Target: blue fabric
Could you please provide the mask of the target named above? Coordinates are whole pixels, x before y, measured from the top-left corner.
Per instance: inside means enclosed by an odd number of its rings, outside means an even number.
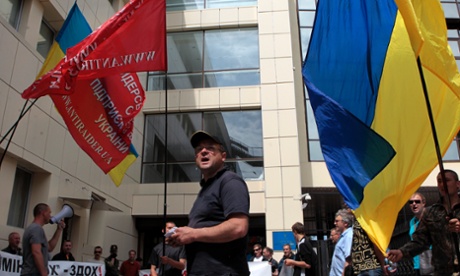
[[[358,274],[358,276],[379,276],[384,275],[382,269],[380,268],[376,268],[378,269],[375,269],[364,271]]]
[[[418,226],[420,221],[415,217],[413,217],[410,221],[410,225],[409,234],[412,241],[412,236]],[[413,258],[413,265],[414,269],[420,269],[420,259],[418,255],[414,257]]]
[[[352,243],[353,233],[352,227],[350,227],[342,233],[340,238],[335,247],[334,252],[332,259],[331,267],[330,276],[341,276],[344,269],[346,257],[350,256]]]
[[[323,0],[318,3],[314,29],[302,73],[307,87],[311,104],[316,118],[323,156],[333,181],[349,207],[356,210],[362,201],[364,188],[391,160],[395,154],[393,147],[370,127],[374,119],[380,81],[386,56],[386,52],[392,33],[397,11],[394,1],[349,1]],[[349,38],[353,33],[353,39]]]
[[[66,53],[67,49],[75,45],[81,41],[85,38],[92,32],[91,28],[86,20],[75,2],[70,11],[67,18],[57,36],[56,40],[64,53]]]

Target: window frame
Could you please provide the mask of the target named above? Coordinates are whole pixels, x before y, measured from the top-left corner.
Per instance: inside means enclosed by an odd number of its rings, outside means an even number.
[[[159,91],[164,90],[166,76],[167,78],[168,90],[198,89],[203,88],[226,87],[247,86],[260,85],[261,81],[260,76],[260,59],[258,27],[239,27],[241,28],[217,29],[168,33],[167,38],[168,44],[168,70],[167,74],[162,71],[148,72],[147,79],[147,91]],[[246,40],[238,40],[241,41],[248,41],[247,47],[253,47],[257,52],[257,57],[253,57],[253,63],[246,67],[237,65],[225,68],[207,68],[205,60],[211,60],[208,49],[213,49],[215,44],[209,44],[211,37],[221,32],[226,32],[223,37],[234,34],[234,36],[243,36],[248,34],[242,32],[252,32],[255,34],[247,36],[257,40],[255,44]],[[188,59],[192,61],[189,65],[184,60],[180,53],[190,50],[191,53],[195,49],[195,56]],[[182,45],[175,42],[187,38],[196,41],[196,44],[183,43]],[[183,67],[177,70],[171,64],[177,64],[181,62]],[[228,83],[223,83],[221,79],[229,79]],[[193,59],[201,59],[194,64]],[[229,58],[229,59],[238,61],[238,59]],[[186,83],[186,85],[181,86],[181,83]],[[217,80],[214,84],[211,80]],[[184,46],[182,47],[173,47],[175,46]],[[243,47],[240,43],[239,47]],[[174,54],[179,53],[179,55]]]
[[[27,212],[29,205],[29,201],[30,197],[33,173],[24,168],[18,166],[16,169],[14,183],[10,200],[8,215],[7,220],[7,225],[22,228],[24,228],[26,224]],[[18,212],[18,207],[21,209]]]
[[[46,55],[45,52],[42,50],[46,49],[42,46],[45,44],[41,41],[37,41],[36,48],[37,52],[45,59],[46,59],[48,54],[51,49],[54,42],[55,38],[57,34],[56,32],[47,21],[43,18],[42,17],[41,24],[39,30],[39,38],[41,38],[41,37],[45,38],[45,41],[48,42],[47,38],[46,38],[41,34],[42,26],[46,27],[47,29],[51,31],[52,35],[49,45],[47,48]]]
[[[262,111],[258,109],[245,110],[205,111],[195,111],[180,113],[168,113],[168,141],[170,144],[168,148],[176,148],[176,152],[180,151],[179,156],[168,150],[167,162],[168,168],[168,182],[185,183],[198,182],[201,178],[201,174],[196,167],[193,149],[190,145],[189,138],[195,131],[203,129],[220,137],[219,132],[223,135],[227,135],[227,139],[222,139],[227,149],[227,154],[226,165],[236,172],[247,181],[254,180],[262,180],[264,177],[264,163],[263,144],[262,121]],[[164,119],[165,114],[145,114],[144,129],[143,151],[141,163],[141,183],[149,183],[158,184],[164,182],[165,149],[164,134]],[[247,141],[229,134],[239,133],[232,124],[240,118],[245,118],[250,114],[247,112],[255,112],[251,115],[258,117],[260,124],[259,130],[255,130],[250,133],[261,137],[255,137],[250,146]],[[147,174],[156,172],[162,180],[154,180],[155,176],[148,177]],[[181,172],[190,180],[182,181],[177,181],[180,177]],[[255,177],[249,177],[247,168],[250,168]],[[242,129],[258,129],[249,126]],[[224,123],[224,128],[218,126],[220,123]],[[146,169],[150,166],[154,166],[150,171]],[[152,154],[145,152],[150,150]],[[226,115],[220,115],[223,113],[227,113]],[[178,116],[177,120],[173,116]],[[218,118],[217,121],[212,118]],[[250,124],[254,123],[253,119]],[[218,120],[221,116],[222,120]],[[151,121],[148,117],[152,117]],[[153,126],[150,130],[149,126]]]

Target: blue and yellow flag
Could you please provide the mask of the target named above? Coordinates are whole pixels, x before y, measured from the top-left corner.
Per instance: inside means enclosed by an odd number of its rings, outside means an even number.
[[[365,0],[320,0],[310,43],[303,69],[303,75],[317,123],[323,155],[332,179],[346,202],[354,211],[356,217],[374,243],[384,252],[390,241],[399,210],[419,187],[436,165],[437,159],[417,62],[417,56],[421,60],[441,149],[443,155],[460,129],[460,77],[455,60],[447,43],[445,19],[439,0],[410,1],[405,0],[386,0],[373,1]]]
[[[83,98],[90,85],[80,85],[81,91],[77,91],[75,95],[69,96],[64,100],[58,96],[51,96],[56,106],[56,107],[63,117],[72,135],[78,144],[95,160],[96,164],[102,168],[100,163],[93,157],[98,154],[92,153],[85,149],[84,145],[88,148],[96,148],[97,152],[109,156],[107,149],[102,150],[102,141],[93,141],[95,136],[89,136],[90,131],[85,129],[83,134],[83,125],[95,124],[92,122],[85,122],[83,114],[79,116],[79,126],[68,123],[75,120],[75,115],[79,109],[86,113],[91,112],[91,103]],[[41,69],[37,78],[41,77],[56,66],[62,59],[65,55],[68,49],[81,41],[91,33],[91,28],[78,7],[79,6],[75,3],[69,12],[68,16],[59,32]],[[138,155],[133,145],[129,144],[129,149],[118,162],[103,156],[110,164],[104,164],[106,170],[114,183],[119,186],[127,169],[136,159]],[[68,120],[69,116],[66,111],[70,109],[69,105],[64,108],[59,107],[63,102],[67,103],[72,100],[75,105],[71,107],[74,113],[74,117]],[[115,138],[115,134],[106,134],[102,135],[107,139],[116,141],[121,145],[121,139]],[[93,144],[88,144],[90,140]],[[117,88],[113,87],[114,91]]]

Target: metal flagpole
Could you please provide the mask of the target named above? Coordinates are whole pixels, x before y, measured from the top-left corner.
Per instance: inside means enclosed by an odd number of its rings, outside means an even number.
[[[429,118],[436,152],[438,163],[440,170],[440,174],[443,184],[444,190],[448,191],[446,178],[445,175],[442,157],[441,153],[435,124],[430,101],[424,76],[421,62],[420,57],[417,57],[417,63],[422,85]],[[460,260],[460,255],[459,242],[457,233],[451,232],[451,239],[453,242],[455,248],[455,252],[458,260]],[[448,207],[447,206],[448,216],[453,219],[453,214],[451,206],[451,201],[449,196],[446,196],[447,203]],[[456,264],[457,267],[460,264]]]
[[[39,99],[37,98],[26,108],[28,101],[27,99],[26,102],[25,102],[18,118],[14,124],[13,125],[0,140],[0,145],[7,138],[10,133],[11,133],[7,144],[2,154],[0,161],[0,169],[5,156],[8,150],[10,144],[20,121],[27,113],[30,109],[36,102]]]
[[[165,72],[164,82],[165,90],[164,88],[165,94],[165,127],[164,129],[165,133],[164,137],[165,141],[164,152],[164,195],[163,222],[163,226],[162,226],[165,232],[166,233],[167,211],[167,190],[168,162],[168,108],[168,100],[167,77],[167,72]],[[166,250],[165,236],[163,234],[163,256],[165,256]],[[165,264],[161,263],[162,269],[162,275],[166,275],[164,273],[164,265]]]
[[[26,110],[25,107],[27,105],[28,101],[25,103],[18,118],[11,128],[7,131],[5,135],[1,138],[0,143],[0,144],[3,143],[3,142],[11,131],[14,131],[17,126],[19,123],[19,122],[26,114],[30,109],[36,102],[38,99],[39,98],[35,99],[34,100],[29,107],[28,106]]]
[[[165,132],[164,161],[164,193],[163,224],[163,228],[166,235],[167,210],[167,193],[168,171],[169,173],[168,166],[168,84],[167,86],[168,78],[168,70],[167,65],[168,61],[167,50],[167,38],[165,37],[165,49],[166,69],[164,77],[165,104],[165,129],[164,127]],[[166,238],[163,234],[163,249],[162,247],[163,256],[165,256],[166,250]],[[166,275],[165,274],[164,264],[161,262],[162,272],[162,276]],[[165,23],[165,35],[166,37],[167,31],[167,27]],[[164,1],[164,8],[166,13],[166,1]]]

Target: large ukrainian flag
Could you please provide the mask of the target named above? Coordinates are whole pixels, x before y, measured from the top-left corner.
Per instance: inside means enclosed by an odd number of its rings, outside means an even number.
[[[65,55],[67,49],[77,44],[92,32],[91,28],[78,7],[77,3],[75,2],[70,11],[52,46],[44,63],[37,77],[38,78],[54,68],[61,60]],[[108,173],[115,185],[119,186],[127,169],[136,159],[138,155],[133,145],[131,143],[129,152],[123,161],[122,161]]]
[[[332,179],[348,205],[354,210],[355,215],[372,240],[384,253],[390,241],[398,212],[437,164],[437,159],[419,71],[417,64],[417,56],[421,60],[441,149],[443,155],[460,129],[460,78],[455,60],[447,43],[447,34],[444,15],[438,0],[396,0],[398,7],[394,0],[319,0],[313,32],[303,69],[303,75],[317,123],[323,155]]]

